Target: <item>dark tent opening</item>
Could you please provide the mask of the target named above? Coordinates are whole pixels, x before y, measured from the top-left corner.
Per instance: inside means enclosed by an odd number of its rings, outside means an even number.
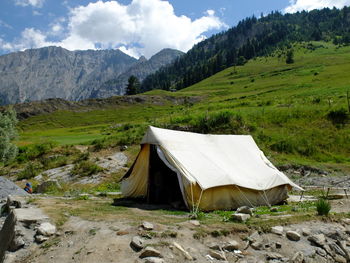
[[[168,167],[166,165],[160,158],[158,155],[156,146],[152,144],[150,151],[150,158],[149,173],[148,188],[147,199],[148,203],[159,204],[169,204],[176,208],[186,208],[182,195],[178,179],[177,174]]]

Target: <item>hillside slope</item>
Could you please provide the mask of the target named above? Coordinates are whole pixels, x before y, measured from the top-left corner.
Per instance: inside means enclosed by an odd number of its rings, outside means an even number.
[[[341,169],[350,170],[350,134],[349,115],[347,111],[348,72],[350,71],[350,47],[339,47],[323,42],[297,44],[293,47],[295,51],[295,64],[286,64],[283,58],[278,57],[278,53],[268,57],[261,57],[250,61],[244,66],[231,67],[193,86],[175,93],[157,90],[145,93],[146,96],[177,97],[182,98],[182,103],[142,104],[124,104],[86,111],[70,111],[58,110],[52,113],[32,117],[19,122],[22,130],[19,143],[24,144],[46,140],[53,140],[63,144],[92,143],[104,148],[117,145],[138,144],[148,125],[206,133],[251,134],[268,156],[281,164],[289,163],[308,164],[337,167]],[[340,113],[345,112],[343,121],[332,117],[331,112]],[[190,100],[194,97],[201,99]]]

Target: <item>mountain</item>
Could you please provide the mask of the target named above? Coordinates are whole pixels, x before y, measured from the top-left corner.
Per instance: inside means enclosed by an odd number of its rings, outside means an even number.
[[[242,65],[248,60],[260,56],[270,55],[273,51],[290,47],[294,42],[309,41],[322,41],[332,42],[337,45],[350,44],[350,7],[344,7],[341,11],[337,8],[298,12],[294,14],[282,14],[278,12],[274,12],[266,16],[258,19],[254,17],[248,18],[239,22],[238,25],[226,31],[213,36],[197,44],[183,56],[175,61],[171,64],[146,77],[141,86],[141,91],[146,91],[154,89],[164,89],[166,90],[175,89],[179,90],[192,85],[228,67],[238,65]],[[281,56],[286,55],[281,52]]]
[[[131,74],[137,75],[142,79],[149,74],[154,72],[161,67],[169,63],[176,57],[183,53],[179,51],[173,50],[164,50],[160,52],[147,61],[143,58],[138,60],[125,54],[119,50],[105,50],[69,51],[60,47],[46,47],[38,49],[32,49],[0,56],[0,104],[10,104],[19,103],[27,101],[35,101],[50,98],[59,98],[76,101],[88,98],[96,98],[100,96],[104,97],[122,94],[122,88],[125,83],[125,79]],[[111,88],[104,84],[109,82],[108,81],[117,78],[120,84],[118,87]],[[102,85],[102,92],[98,91]]]
[[[125,88],[127,84],[129,77],[133,75],[137,77],[141,81],[151,74],[155,72],[162,67],[167,65],[184,54],[183,52],[177,50],[171,49],[163,49],[148,60],[143,56],[139,59],[137,63],[133,64],[130,68],[120,75],[115,79],[110,80],[106,82],[92,93],[92,97],[99,98],[106,98],[115,95],[121,95],[125,93]]]

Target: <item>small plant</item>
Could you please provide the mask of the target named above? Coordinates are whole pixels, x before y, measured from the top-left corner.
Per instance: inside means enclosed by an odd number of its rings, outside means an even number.
[[[74,175],[85,176],[89,176],[103,171],[103,168],[90,161],[86,160],[88,161],[83,161],[76,164],[75,165],[72,170],[72,174]]]
[[[20,172],[17,178],[17,180],[29,179],[33,178],[38,175],[40,169],[39,165],[33,162],[29,162],[22,172]]]
[[[331,205],[325,198],[321,197],[316,203],[316,207],[318,215],[326,215],[326,217],[329,213],[331,209]]]
[[[335,125],[345,125],[347,121],[349,118],[349,116],[347,112],[344,108],[340,108],[342,109],[334,110],[330,111],[327,115],[327,118]]]

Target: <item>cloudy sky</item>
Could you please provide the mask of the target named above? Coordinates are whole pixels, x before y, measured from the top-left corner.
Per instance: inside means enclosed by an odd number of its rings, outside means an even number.
[[[291,13],[303,10],[311,10],[316,8],[333,7],[341,8],[346,5],[350,5],[350,0],[246,0],[242,1],[234,0],[144,0],[99,0],[0,0],[0,55],[16,51],[53,45],[62,47],[71,50],[118,48],[124,52],[135,57],[142,55],[149,57],[164,48],[174,48],[186,52],[196,43],[216,33],[236,25],[239,20],[254,14],[259,17],[261,13],[266,14],[274,10]]]

